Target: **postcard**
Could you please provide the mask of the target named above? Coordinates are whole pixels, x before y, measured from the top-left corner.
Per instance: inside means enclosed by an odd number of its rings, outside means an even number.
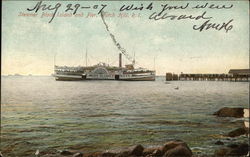
[[[161,0],[157,1],[144,0],[140,1],[122,1],[116,0],[98,1],[83,1],[55,0],[51,1],[27,0],[3,0],[2,4],[1,101],[1,142],[0,157],[57,157],[61,156],[84,157],[187,157],[222,156],[249,156],[249,83],[250,79],[249,56],[249,1],[245,0],[236,1],[165,1]]]

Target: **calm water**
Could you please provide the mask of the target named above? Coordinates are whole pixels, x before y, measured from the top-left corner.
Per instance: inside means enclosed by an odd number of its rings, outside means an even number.
[[[166,141],[173,139],[180,139],[185,141],[191,148],[195,152],[201,152],[206,154],[213,153],[216,146],[214,143],[219,139],[225,142],[240,141],[248,141],[245,136],[235,139],[230,139],[222,136],[230,131],[235,129],[243,124],[244,119],[222,118],[217,118],[212,115],[214,112],[223,107],[248,107],[249,101],[249,83],[241,82],[175,81],[166,84],[163,77],[158,79],[154,82],[133,82],[111,81],[98,81],[66,82],[56,81],[51,77],[13,77],[2,77],[1,97],[2,111],[2,133],[1,150],[3,154],[8,154],[11,156],[29,154],[34,154],[37,149],[44,151],[52,149],[61,150],[68,149],[89,152],[102,151],[108,149],[113,149],[124,148],[136,144],[141,144],[145,146],[163,145]],[[178,86],[179,90],[174,89]]]

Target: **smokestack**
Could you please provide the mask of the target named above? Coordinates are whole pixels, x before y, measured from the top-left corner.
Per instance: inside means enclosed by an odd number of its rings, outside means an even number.
[[[119,66],[121,69],[122,65],[122,55],[123,54],[119,53]]]

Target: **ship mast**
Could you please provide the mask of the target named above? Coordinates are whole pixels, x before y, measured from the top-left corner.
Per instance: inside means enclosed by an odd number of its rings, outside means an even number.
[[[155,70],[155,55],[154,57],[154,72]]]
[[[55,53],[54,56],[54,68],[56,65],[56,54],[58,53]]]
[[[134,57],[132,63],[134,66],[135,62],[135,50],[134,52]]]
[[[87,68],[87,47],[86,49],[85,58],[86,66]]]

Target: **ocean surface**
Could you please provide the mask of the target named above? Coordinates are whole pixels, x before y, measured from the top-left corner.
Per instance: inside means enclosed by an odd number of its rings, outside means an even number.
[[[75,81],[69,82],[59,81],[55,81],[53,77],[47,76],[2,76],[1,83],[1,151],[4,156],[33,156],[37,149],[41,151],[58,150],[79,150],[83,152],[94,152],[112,149],[122,149],[137,144],[141,144],[146,147],[162,145],[169,140],[178,139],[185,141],[194,153],[213,154],[215,149],[220,146],[213,144],[219,140],[228,143],[243,141],[243,142],[248,140],[246,136],[242,136],[237,138],[230,138],[223,136],[230,131],[243,126],[245,118],[218,118],[211,114],[223,107],[244,107],[248,108],[249,100],[249,83],[245,82],[201,81],[179,81],[165,82],[164,77],[157,77],[157,81],[147,82],[103,81]]]

